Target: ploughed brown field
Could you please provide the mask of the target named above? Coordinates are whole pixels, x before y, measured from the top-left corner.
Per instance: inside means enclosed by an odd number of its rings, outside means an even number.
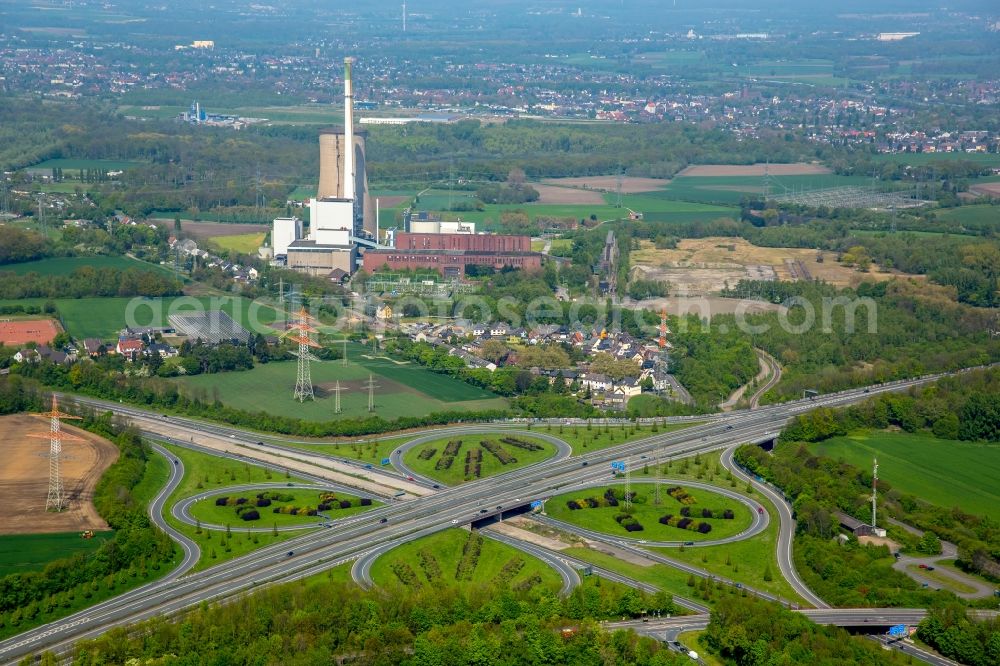
[[[107,440],[64,423],[62,429],[84,441],[64,441],[61,468],[64,489],[69,499],[65,510],[58,513],[45,511],[49,478],[49,440],[29,437],[28,433],[48,433],[49,419],[21,414],[0,417],[0,488],[0,534],[50,533],[108,529],[108,525],[98,514],[92,503],[94,489],[102,474],[118,458],[118,448]]]

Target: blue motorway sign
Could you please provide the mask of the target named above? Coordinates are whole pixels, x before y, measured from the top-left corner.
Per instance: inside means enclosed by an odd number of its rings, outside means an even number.
[[[907,628],[905,624],[901,624],[899,625],[895,625],[889,628],[889,635],[895,637],[900,637],[908,635]]]
[[[383,458],[381,461],[381,465],[385,466],[390,464],[390,459],[388,458]]]
[[[623,472],[625,471],[625,461],[611,461],[611,469]]]
[[[542,500],[535,500],[530,503],[530,507],[534,509],[534,508],[538,508],[542,506]]]

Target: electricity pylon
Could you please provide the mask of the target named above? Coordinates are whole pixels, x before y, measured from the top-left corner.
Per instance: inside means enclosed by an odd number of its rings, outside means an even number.
[[[320,348],[319,344],[313,340],[310,336],[319,332],[311,324],[315,320],[302,307],[296,315],[297,319],[282,336],[298,344],[298,351],[292,353],[298,356],[296,385],[292,397],[302,402],[307,398],[315,401],[313,386],[311,379],[310,362],[320,360],[310,352],[310,348]]]
[[[341,387],[339,380],[337,380],[335,388],[330,390],[335,394],[335,408],[334,410],[336,414],[342,413],[341,404],[341,392],[348,390]]]
[[[374,393],[374,389],[379,387],[374,382],[373,377],[374,376],[370,374],[365,386],[368,390],[368,412],[375,412]]]
[[[43,439],[49,439],[50,447],[48,455],[49,461],[49,483],[45,509],[60,512],[66,508],[66,499],[61,476],[60,463],[63,441],[83,441],[83,438],[61,431],[61,419],[80,419],[80,417],[58,411],[57,397],[53,394],[51,411],[33,415],[50,419],[50,429],[48,433],[32,433],[28,436]]]

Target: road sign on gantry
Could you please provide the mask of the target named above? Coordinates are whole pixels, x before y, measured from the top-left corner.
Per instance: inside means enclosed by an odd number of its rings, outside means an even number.
[[[530,507],[533,509],[538,508],[542,506],[542,500],[535,500],[530,503]]]
[[[905,624],[901,624],[890,627],[888,632],[890,636],[897,637],[902,637],[907,635],[907,628]]]

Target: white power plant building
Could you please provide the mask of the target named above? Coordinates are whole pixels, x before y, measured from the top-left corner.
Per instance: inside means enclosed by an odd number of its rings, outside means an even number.
[[[282,217],[273,220],[271,239],[274,256],[287,256],[288,246],[303,237],[303,227],[302,220],[296,217]]]

